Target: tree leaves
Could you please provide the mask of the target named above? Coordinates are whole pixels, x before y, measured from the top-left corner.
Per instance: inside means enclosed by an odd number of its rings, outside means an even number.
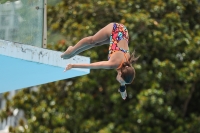
[[[199,132],[199,106],[200,102],[199,97],[199,89],[200,61],[199,54],[200,50],[199,46],[200,38],[200,20],[198,16],[200,15],[200,6],[196,0],[185,1],[169,0],[156,0],[142,1],[138,0],[134,1],[125,1],[121,0],[113,1],[91,1],[87,0],[81,1],[68,0],[59,2],[54,6],[48,6],[48,19],[49,35],[61,37],[61,41],[50,40],[49,48],[55,50],[64,51],[68,46],[76,44],[82,37],[93,35],[104,26],[111,22],[120,22],[126,25],[129,31],[130,39],[129,47],[131,51],[136,50],[136,54],[142,55],[135,66],[136,72],[136,78],[132,84],[127,86],[128,97],[125,101],[121,99],[120,95],[117,91],[119,85],[115,80],[116,72],[108,70],[91,70],[90,75],[55,82],[39,86],[39,91],[32,91],[29,89],[20,90],[11,101],[12,105],[6,108],[18,108],[24,110],[27,121],[28,128],[24,128],[28,132],[95,132],[119,132],[130,133],[134,132],[139,133],[161,133],[159,132],[186,133]],[[92,62],[107,59],[108,49],[108,45],[93,48],[82,53],[80,55],[90,56]],[[7,110],[1,111],[1,118],[5,118]],[[19,131],[18,127],[12,130]]]

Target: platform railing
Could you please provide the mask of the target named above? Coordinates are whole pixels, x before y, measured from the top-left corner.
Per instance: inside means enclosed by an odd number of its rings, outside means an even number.
[[[0,39],[29,45],[46,48],[47,35],[46,20],[47,19],[46,14],[46,0],[21,0],[11,1],[7,0],[9,1],[4,1],[4,3],[0,3]]]

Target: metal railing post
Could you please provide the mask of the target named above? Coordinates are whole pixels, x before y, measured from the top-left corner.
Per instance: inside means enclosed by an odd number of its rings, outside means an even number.
[[[44,19],[43,23],[44,21],[43,26],[43,44],[42,42],[43,46],[41,47],[46,48],[47,46],[47,0],[44,0]]]

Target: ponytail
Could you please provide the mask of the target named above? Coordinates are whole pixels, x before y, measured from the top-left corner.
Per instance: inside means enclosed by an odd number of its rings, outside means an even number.
[[[135,50],[130,56],[129,60],[130,64],[132,64],[136,63],[137,59],[138,60],[140,56],[136,57],[135,56]]]
[[[135,56],[135,50],[130,56],[130,57],[126,63],[125,61],[122,65],[121,69],[122,75],[121,76],[124,80],[126,83],[131,83],[135,77],[135,70],[132,66],[138,59],[140,56],[136,57]]]
[[[129,67],[131,67],[135,62],[136,64],[136,62],[139,58],[141,56],[135,57],[135,50],[130,56],[130,57],[127,62],[124,62],[122,66],[122,68]]]

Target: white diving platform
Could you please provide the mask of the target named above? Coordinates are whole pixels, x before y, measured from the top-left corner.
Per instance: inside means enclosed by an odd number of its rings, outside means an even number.
[[[68,70],[70,71],[63,72],[63,71],[67,64],[74,63],[72,64],[79,63],[90,63],[90,58],[88,57],[78,56],[65,60],[61,58],[60,57],[60,56],[62,52],[54,51],[46,49],[33,46],[16,43],[11,42],[2,40],[0,40],[0,93],[1,93],[13,90],[25,88],[29,87],[43,84],[60,80],[65,79],[71,78],[88,74],[90,73],[90,69],[77,69],[79,68]]]

